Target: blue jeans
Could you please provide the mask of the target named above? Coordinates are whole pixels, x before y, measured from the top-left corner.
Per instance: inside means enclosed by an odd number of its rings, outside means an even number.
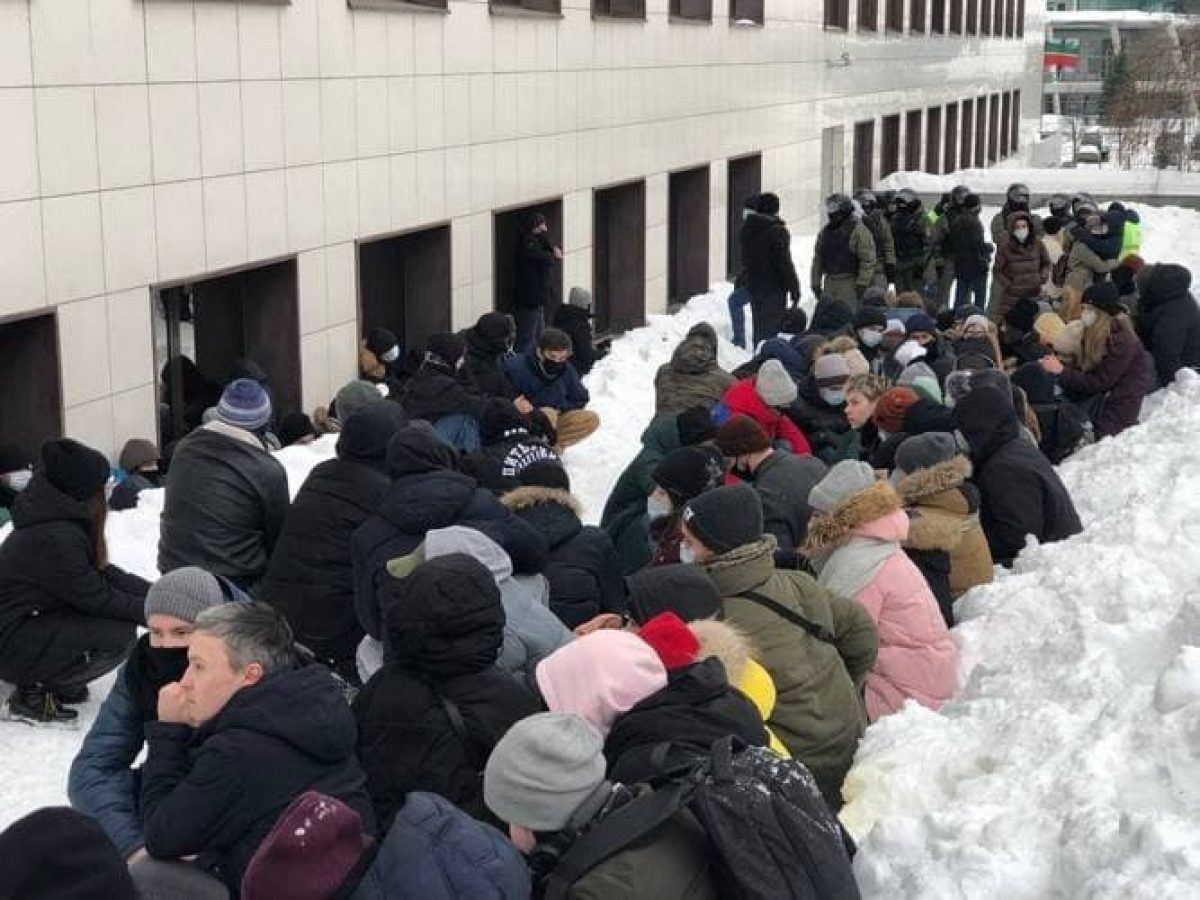
[[[481,446],[481,440],[478,420],[474,417],[466,414],[459,413],[444,416],[433,423],[433,429],[438,436],[461,452],[470,453],[479,450]]]
[[[732,342],[742,348],[746,348],[745,321],[744,307],[750,303],[750,297],[749,292],[742,288],[735,288],[727,300],[733,332]]]
[[[970,279],[956,278],[954,307],[972,304],[970,297],[974,294],[974,304],[981,309],[987,309],[987,274],[982,274]]]

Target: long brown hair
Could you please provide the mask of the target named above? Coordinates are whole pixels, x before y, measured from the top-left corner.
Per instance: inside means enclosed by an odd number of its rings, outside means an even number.
[[[108,508],[105,493],[102,489],[89,499],[87,506],[90,519],[90,535],[97,569],[104,570],[108,565],[107,547],[105,535],[105,528]]]
[[[1123,313],[1115,316],[1093,306],[1097,317],[1094,324],[1083,331],[1079,361],[1081,371],[1090,372],[1097,368],[1107,354],[1112,336],[1116,329],[1133,330],[1128,316]]]

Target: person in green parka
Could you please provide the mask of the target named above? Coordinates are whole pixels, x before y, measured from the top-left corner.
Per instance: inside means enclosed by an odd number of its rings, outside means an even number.
[[[628,575],[646,566],[651,561],[651,548],[648,533],[647,500],[655,488],[653,474],[658,464],[672,451],[711,439],[716,430],[709,410],[694,406],[680,413],[661,415],[654,418],[641,437],[642,448],[618,478],[606,502],[600,524],[612,540],[623,574]]]

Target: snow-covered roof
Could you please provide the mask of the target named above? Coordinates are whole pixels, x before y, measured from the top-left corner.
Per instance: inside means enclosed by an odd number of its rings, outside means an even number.
[[[1162,26],[1174,21],[1180,24],[1191,22],[1200,22],[1200,16],[1185,16],[1168,13],[1121,10],[1089,10],[1085,11],[1046,11],[1046,26],[1079,26],[1093,24],[1106,26],[1116,24],[1125,27],[1141,27]]]

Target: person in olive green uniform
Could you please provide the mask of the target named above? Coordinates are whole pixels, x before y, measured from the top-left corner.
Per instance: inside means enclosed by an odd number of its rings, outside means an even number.
[[[863,293],[875,283],[877,261],[874,239],[870,231],[854,214],[853,202],[844,194],[833,194],[826,201],[827,223],[818,236],[814,253],[810,282],[817,299],[830,298],[844,302],[856,312]]]
[[[854,201],[858,203],[863,212],[862,223],[871,233],[875,243],[876,263],[874,286],[886,290],[890,282],[896,281],[896,266],[897,260],[894,239],[888,220],[873,191],[863,189],[855,192]]]

